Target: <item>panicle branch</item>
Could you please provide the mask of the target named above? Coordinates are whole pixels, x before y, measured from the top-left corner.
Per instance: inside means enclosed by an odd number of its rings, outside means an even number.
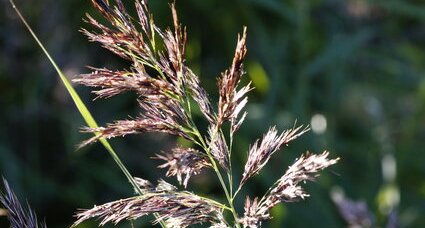
[[[189,192],[178,192],[175,187],[161,180],[156,188],[152,188],[149,182],[143,180],[143,189],[146,193],[142,196],[134,197],[120,200],[93,207],[92,209],[79,211],[76,215],[77,220],[73,225],[73,227],[90,218],[97,218],[101,220],[100,225],[102,226],[108,223],[112,223],[116,224],[124,220],[133,220],[156,212],[159,216],[155,222],[162,220],[166,223],[168,227],[177,228],[201,223],[222,224],[226,224],[222,212],[223,210],[222,205],[211,200],[207,200]]]
[[[245,206],[245,216],[240,222],[246,227],[257,227],[261,225],[261,220],[270,219],[269,210],[281,202],[292,202],[309,196],[302,188],[299,184],[306,181],[312,181],[319,175],[318,172],[336,163],[340,159],[328,159],[329,152],[326,151],[321,154],[313,154],[308,152],[296,160],[295,163],[290,166],[286,172],[269,190],[261,199],[258,203],[256,199],[251,203],[248,197]]]
[[[114,71],[103,68],[103,69],[91,67],[94,71],[89,74],[82,74],[80,77],[73,80],[76,83],[82,84],[86,86],[95,87],[101,87],[102,89],[92,92],[100,98],[107,98],[129,91],[133,91],[142,97],[150,97],[169,96],[174,93],[172,85],[167,82],[149,76],[146,72],[122,71]]]
[[[262,139],[256,141],[249,151],[248,159],[246,163],[240,185],[242,186],[246,181],[249,178],[257,174],[266,164],[274,153],[280,149],[282,145],[286,145],[290,142],[294,140],[309,130],[309,127],[298,126],[300,127],[290,129],[283,132],[279,135],[275,127],[270,128],[268,132],[264,135]]]
[[[107,98],[128,91],[135,91],[139,96],[139,103],[142,113],[136,119],[117,121],[102,128],[92,129],[85,131],[98,133],[96,136],[84,142],[82,146],[95,141],[102,137],[108,138],[146,132],[162,132],[183,137],[194,142],[194,132],[196,128],[191,120],[189,109],[190,105],[186,97],[190,95],[199,103],[202,111],[211,123],[216,118],[206,92],[200,85],[198,77],[184,65],[184,59],[186,40],[186,31],[179,23],[174,3],[170,5],[173,17],[174,31],[167,29],[163,31],[156,26],[150,13],[146,1],[136,1],[136,6],[141,32],[138,31],[133,19],[128,14],[121,0],[114,0],[115,5],[103,0],[92,0],[95,7],[99,10],[110,25],[103,25],[88,15],[86,21],[99,31],[93,32],[83,29],[83,33],[87,35],[91,41],[99,42],[107,49],[132,62],[131,71],[124,70],[120,71],[115,71],[107,69],[91,68],[95,70],[90,74],[84,74],[74,80],[75,82],[100,89],[93,92],[100,98]],[[161,38],[165,49],[161,51],[157,49],[155,41],[155,33]],[[157,74],[147,73],[146,67],[152,68]]]
[[[241,89],[237,90],[238,85],[244,73],[243,64],[247,51],[246,44],[246,26],[243,30],[242,36],[239,36],[235,53],[230,69],[226,70],[221,76],[218,81],[219,94],[218,115],[217,123],[220,127],[225,121],[231,120],[235,125],[237,119],[240,112],[247,103],[247,97],[245,97],[246,93],[250,91],[250,83],[246,86],[242,87]]]
[[[333,159],[328,159],[329,152],[326,151],[321,154],[313,154],[308,152],[296,160],[294,164],[290,166],[284,175],[277,181],[275,186],[271,190],[269,194],[265,197],[263,201],[265,205],[269,207],[273,207],[280,202],[290,202],[295,200],[302,199],[310,195],[306,194],[298,184],[305,181],[312,181],[319,175],[318,172],[334,164],[336,164],[339,158]]]

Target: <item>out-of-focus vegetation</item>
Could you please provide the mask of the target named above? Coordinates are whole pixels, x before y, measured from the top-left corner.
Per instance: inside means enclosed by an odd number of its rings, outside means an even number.
[[[217,98],[215,77],[230,64],[237,36],[243,25],[248,25],[248,44],[247,79],[252,80],[256,89],[251,92],[248,119],[235,140],[236,155],[241,162],[234,164],[236,170],[242,170],[249,144],[264,133],[269,125],[277,125],[279,129],[291,127],[295,122],[312,125],[313,130],[274,156],[269,167],[248,183],[250,196],[261,196],[295,158],[308,148],[318,152],[326,150],[343,159],[329,172],[324,172],[316,184],[306,185],[311,197],[304,202],[281,205],[274,212],[272,222],[265,227],[314,227],[319,223],[324,227],[341,227],[345,226],[330,198],[330,190],[336,186],[342,187],[349,198],[365,200],[374,213],[377,224],[385,224],[390,208],[397,208],[400,226],[425,227],[425,185],[425,5],[424,1],[384,0],[369,1],[363,0],[232,0],[186,0],[177,2],[178,11],[188,31],[187,61],[201,76],[201,80],[213,99]],[[133,193],[131,187],[102,147],[98,144],[76,152],[76,145],[89,136],[78,133],[83,122],[54,71],[14,14],[10,6],[4,1],[0,17],[0,173],[7,179],[21,198],[26,198],[41,217],[46,217],[47,227],[67,227],[73,222],[72,215],[77,208],[88,208],[95,204],[125,197]],[[71,77],[88,71],[86,65],[119,69],[127,64],[97,45],[89,42],[77,30],[85,25],[81,19],[86,11],[93,12],[89,1],[69,1],[35,0],[30,3],[17,1],[33,27],[67,75]],[[156,134],[111,140],[114,146],[133,174],[150,180],[163,175],[165,171],[156,169],[158,162],[150,159],[155,153],[171,147],[176,139]],[[130,94],[107,100],[90,101],[95,97],[85,88],[77,87],[99,123],[136,115],[134,96]],[[216,180],[206,173],[193,179],[191,184],[195,189],[213,195],[219,191]],[[166,1],[149,1],[158,24],[167,26],[171,17]],[[6,226],[6,219],[0,218],[0,227]]]

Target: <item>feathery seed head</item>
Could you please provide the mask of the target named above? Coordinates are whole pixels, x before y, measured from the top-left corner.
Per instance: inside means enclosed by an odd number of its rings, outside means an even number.
[[[148,191],[142,196],[134,197],[120,200],[93,207],[92,209],[79,211],[76,215],[77,219],[73,226],[75,226],[90,218],[97,218],[101,219],[100,226],[110,222],[116,224],[124,220],[132,220],[150,214],[156,213],[160,215],[155,222],[162,220],[170,227],[186,227],[190,225],[202,223],[225,224],[225,222],[220,207],[193,194],[188,192],[178,192],[174,186],[161,180],[156,189],[145,189]]]
[[[222,125],[225,121],[234,119],[233,120],[238,118],[239,113],[247,103],[246,93],[250,91],[250,84],[244,87],[239,90],[237,90],[238,85],[244,72],[243,67],[243,62],[247,52],[246,45],[246,26],[243,31],[242,36],[239,36],[235,53],[230,69],[226,70],[221,76],[218,81],[219,95],[218,113],[218,117],[217,124]]]
[[[309,196],[298,184],[305,181],[309,180],[313,180],[319,175],[318,172],[334,164],[336,164],[339,158],[335,159],[328,159],[329,152],[326,151],[321,154],[313,154],[308,152],[296,160],[294,164],[290,166],[286,172],[276,183],[268,195],[266,195],[263,201],[265,205],[269,208],[273,207],[280,202],[290,202],[295,201],[301,198],[302,199]]]
[[[245,166],[243,176],[241,180],[241,186],[245,183],[247,179],[257,174],[265,165],[274,153],[280,149],[282,145],[286,145],[290,142],[294,140],[310,129],[308,128],[303,128],[303,126],[299,126],[299,127],[291,129],[285,131],[279,135],[275,127],[270,128],[268,132],[264,135],[262,139],[256,141],[249,151],[248,160]]]
[[[88,15],[86,21],[98,31],[81,30],[90,40],[101,43],[102,46],[130,62],[130,70],[112,70],[101,68],[92,68],[92,74],[84,74],[74,81],[84,85],[98,88],[93,93],[99,98],[106,98],[130,91],[134,92],[139,96],[138,101],[141,112],[138,117],[127,120],[119,120],[100,128],[84,129],[96,135],[81,144],[84,146],[101,138],[110,138],[146,132],[161,132],[185,138],[198,146],[200,151],[189,148],[176,148],[169,152],[157,154],[156,158],[165,161],[158,167],[167,169],[166,176],[176,176],[179,183],[186,187],[191,176],[198,174],[205,167],[211,167],[216,173],[228,199],[229,207],[186,191],[178,191],[176,187],[160,179],[156,187],[148,181],[137,178],[133,179],[142,192],[142,196],[119,200],[79,212],[77,218],[76,225],[90,218],[98,217],[101,225],[111,222],[117,223],[123,220],[135,219],[150,214],[155,214],[157,222],[162,221],[169,227],[186,227],[190,225],[207,222],[214,228],[229,227],[222,214],[223,210],[231,210],[236,225],[242,224],[246,228],[260,227],[262,221],[270,219],[269,210],[280,202],[290,202],[307,197],[307,193],[299,186],[300,182],[314,179],[319,171],[337,162],[338,159],[329,160],[327,151],[319,155],[307,154],[300,157],[270,189],[261,199],[246,199],[244,218],[239,218],[233,206],[233,199],[247,180],[258,173],[267,163],[273,154],[282,147],[309,130],[301,126],[287,130],[279,134],[275,127],[270,128],[268,132],[251,146],[239,186],[236,192],[232,191],[231,152],[231,143],[226,143],[226,136],[232,143],[234,133],[239,129],[247,114],[243,110],[249,100],[246,95],[251,89],[251,83],[240,88],[239,84],[244,73],[243,64],[247,52],[246,43],[246,29],[239,35],[234,56],[230,67],[218,79],[219,98],[216,113],[198,77],[185,65],[186,31],[179,21],[174,3],[170,5],[173,21],[173,28],[162,30],[156,26],[145,0],[137,0],[135,6],[138,16],[137,21],[129,16],[121,0],[108,1],[100,0],[91,0],[94,5],[107,21],[106,26]],[[191,106],[194,100],[209,124],[206,137],[199,131],[192,117]],[[216,163],[228,174],[228,183],[224,181]],[[226,121],[230,124],[229,135],[224,133],[223,125]],[[157,40],[163,45],[163,49],[158,49]]]

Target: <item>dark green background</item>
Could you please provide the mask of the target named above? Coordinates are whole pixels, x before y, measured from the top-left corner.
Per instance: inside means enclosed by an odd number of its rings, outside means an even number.
[[[245,194],[258,197],[279,177],[296,157],[308,150],[318,153],[328,149],[333,157],[342,157],[338,164],[323,172],[318,181],[304,185],[312,197],[300,202],[278,206],[273,212],[274,219],[264,227],[337,227],[345,226],[329,196],[332,188],[339,185],[349,198],[367,201],[378,225],[384,226],[387,216],[378,209],[384,204],[389,189],[398,189],[400,196],[398,211],[401,227],[425,227],[425,48],[425,3],[420,0],[384,0],[376,1],[354,0],[177,0],[177,7],[183,24],[187,25],[188,39],[187,63],[201,78],[203,84],[213,99],[217,100],[216,77],[230,65],[238,34],[244,25],[248,26],[248,55],[245,66],[247,70],[246,81],[253,80],[256,89],[249,94],[248,117],[235,140],[235,169],[242,170],[249,145],[273,124],[281,130],[291,127],[296,120],[300,124],[310,124],[312,115],[319,113],[326,117],[328,125],[325,134],[308,133],[274,156],[265,169],[248,183]],[[49,227],[68,227],[74,220],[72,216],[77,208],[89,208],[94,205],[130,196],[132,189],[101,145],[94,145],[76,152],[76,144],[90,136],[78,133],[84,123],[53,69],[15,15],[7,1],[3,0],[0,18],[0,174],[8,179],[22,201],[26,198],[41,218],[45,218]],[[94,13],[89,1],[30,0],[16,2],[55,59],[70,78],[87,71],[86,65],[116,69],[128,67],[128,63],[88,41],[78,30],[85,26],[81,20],[85,12],[91,12],[99,19],[99,14]],[[164,170],[155,169],[159,162],[149,159],[157,152],[170,149],[175,143],[175,138],[157,134],[147,134],[111,140],[113,145],[133,174],[153,181],[164,175]],[[78,85],[77,89],[97,120],[102,124],[137,114],[135,95],[129,94],[106,100],[91,101],[94,97],[87,88]],[[215,177],[206,172],[190,181],[189,188],[218,198],[222,197]],[[171,25],[167,1],[150,1],[153,14],[158,24],[164,27]],[[394,157],[397,165],[397,176],[394,183],[385,182],[382,173],[382,160],[383,156]],[[241,212],[244,197],[240,197],[237,207]],[[5,218],[0,218],[0,227],[8,226]],[[96,227],[94,222],[79,227]],[[132,1],[124,1],[132,9]],[[174,183],[174,178],[166,178]]]

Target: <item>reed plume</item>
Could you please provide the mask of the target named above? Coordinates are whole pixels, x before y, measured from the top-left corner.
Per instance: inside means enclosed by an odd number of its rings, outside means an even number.
[[[102,138],[109,138],[147,132],[161,132],[184,138],[193,143],[193,147],[178,147],[155,155],[155,159],[163,161],[159,168],[167,169],[166,176],[175,176],[182,187],[186,189],[192,176],[199,174],[202,170],[214,171],[221,185],[228,203],[221,203],[209,198],[202,197],[187,190],[182,190],[162,180],[155,186],[146,180],[135,178],[142,191],[142,195],[116,201],[77,212],[75,225],[91,218],[99,218],[101,226],[110,222],[115,224],[124,220],[132,220],[150,214],[156,215],[155,223],[161,221],[168,227],[186,227],[194,224],[205,223],[213,227],[260,227],[263,220],[271,219],[269,211],[279,203],[292,202],[310,196],[299,185],[305,181],[315,179],[320,171],[336,163],[339,159],[328,159],[328,151],[317,155],[310,153],[303,154],[264,195],[253,199],[246,197],[244,214],[241,218],[234,206],[234,201],[245,183],[262,169],[276,152],[309,130],[309,127],[297,126],[279,133],[274,126],[249,148],[247,161],[238,188],[234,188],[234,176],[232,168],[232,141],[234,135],[242,124],[247,114],[244,108],[248,101],[247,94],[251,89],[251,83],[241,86],[241,79],[245,73],[243,63],[247,53],[246,41],[248,28],[244,27],[236,42],[236,47],[231,66],[220,75],[217,82],[219,98],[217,104],[212,103],[198,76],[187,66],[185,60],[186,30],[179,22],[174,3],[170,5],[173,21],[173,26],[164,30],[156,26],[146,0],[135,0],[135,7],[138,18],[130,16],[121,0],[108,1],[100,0],[92,0],[93,5],[103,16],[107,23],[103,24],[87,14],[85,21],[94,27],[94,31],[82,29],[83,33],[92,41],[100,43],[103,47],[130,62],[129,70],[115,70],[91,67],[92,73],[82,75],[73,82],[96,88],[93,92],[97,98],[107,98],[126,92],[133,92],[137,94],[140,113],[137,117],[125,120],[118,120],[98,128],[86,128],[82,131],[97,134],[80,145],[85,146]],[[192,116],[192,109],[194,105],[198,106],[208,124],[207,133],[200,132]]]

